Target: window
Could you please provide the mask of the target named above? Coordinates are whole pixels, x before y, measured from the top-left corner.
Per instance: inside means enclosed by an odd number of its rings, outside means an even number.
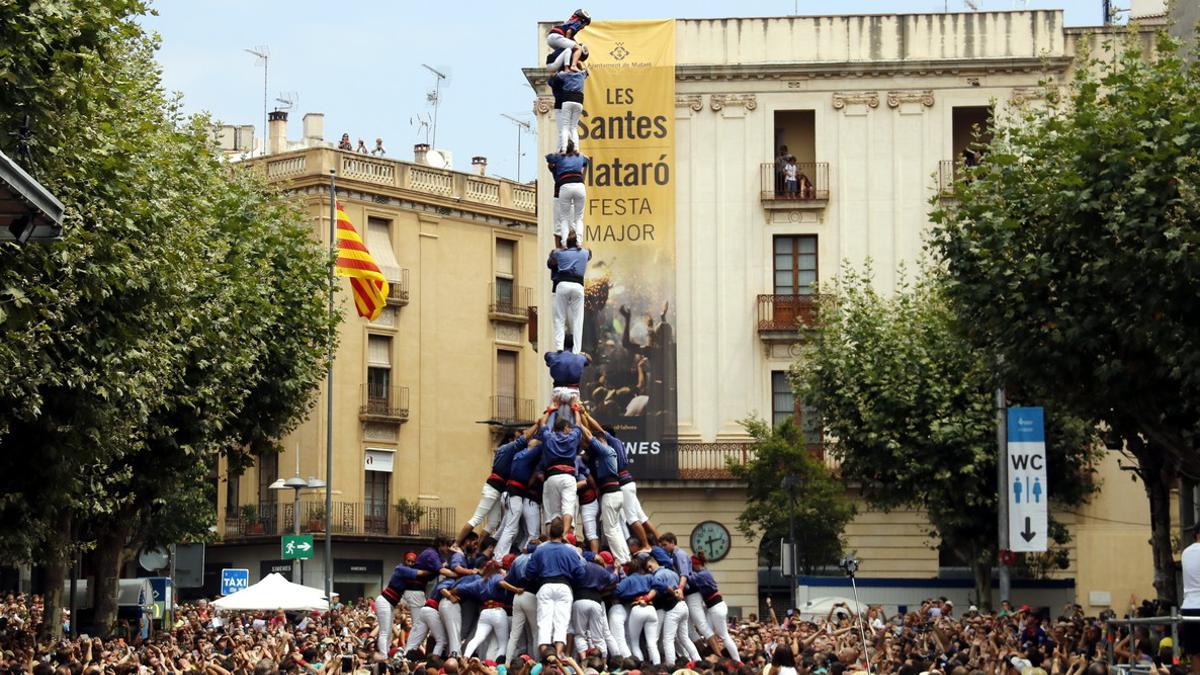
[[[819,416],[815,408],[802,403],[798,404],[795,397],[787,371],[772,371],[772,425],[777,426],[786,419],[798,420],[804,435],[805,444],[811,448],[822,446],[823,436]]]
[[[817,279],[818,266],[817,261],[817,235],[802,235],[800,236],[775,236],[774,241],[774,294],[779,295],[811,295]]]
[[[496,416],[501,419],[517,419],[517,366],[518,354],[511,351],[497,350]]]
[[[381,270],[390,283],[400,281],[400,266],[395,256],[391,235],[391,221],[386,219],[368,216],[366,244]]]
[[[499,311],[514,313],[513,292],[515,273],[515,254],[516,242],[499,238],[496,242],[495,284],[496,292],[495,302]]]
[[[364,508],[364,522],[365,530],[370,533],[387,533],[390,496],[390,481],[391,473],[378,471],[365,471]]]
[[[273,452],[260,456],[258,463],[258,514],[264,526],[265,533],[270,534],[274,533],[277,514],[276,502],[277,492],[268,487],[279,478],[279,456]]]
[[[391,399],[391,354],[392,338],[387,336],[368,335],[368,344],[367,403],[370,408],[375,409],[381,408],[386,409],[390,407]]]
[[[232,474],[227,474],[226,481],[226,502],[227,508],[226,512],[230,514],[236,514],[240,506],[239,499],[240,477]]]

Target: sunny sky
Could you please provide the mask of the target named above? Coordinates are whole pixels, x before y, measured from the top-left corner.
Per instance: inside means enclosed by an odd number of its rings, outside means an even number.
[[[160,0],[154,4],[159,16],[145,18],[144,25],[162,35],[159,56],[167,88],[182,92],[188,111],[208,111],[224,122],[262,126],[263,70],[246,50],[266,45],[270,53],[268,93],[272,110],[278,97],[296,95],[288,133],[293,140],[301,137],[300,119],[305,112],[326,113],[326,140],[336,140],[344,131],[371,144],[381,136],[391,156],[409,160],[413,144],[426,140],[418,119],[433,113],[426,97],[436,78],[420,64],[427,64],[445,73],[437,124],[437,146],[452,151],[456,169],[469,170],[472,155],[488,156],[490,173],[515,178],[518,128],[501,113],[532,122],[533,94],[519,69],[536,63],[537,21],[564,18],[577,6],[545,2],[468,3],[351,0],[347,2],[236,0]],[[926,12],[964,9],[963,0],[843,0],[829,4],[810,0],[672,1],[618,0],[584,5],[596,19],[747,16]],[[978,0],[981,10],[1005,10],[1017,7],[1064,9],[1067,26],[1101,24],[1101,0]],[[529,181],[536,168],[532,134],[523,137],[521,178]]]

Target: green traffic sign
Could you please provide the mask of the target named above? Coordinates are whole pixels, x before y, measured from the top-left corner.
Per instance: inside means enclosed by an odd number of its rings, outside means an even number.
[[[309,559],[313,557],[315,547],[314,546],[312,534],[302,534],[300,535],[283,535],[281,539],[281,558],[285,560],[300,559],[300,560]]]

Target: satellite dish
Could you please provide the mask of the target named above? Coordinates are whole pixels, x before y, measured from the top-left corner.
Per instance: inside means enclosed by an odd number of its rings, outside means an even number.
[[[156,571],[162,569],[167,566],[169,559],[168,552],[164,549],[160,547],[151,549],[143,549],[140,553],[138,557],[139,564],[147,571]]]
[[[427,165],[435,168],[448,169],[452,169],[453,165],[452,154],[447,150],[432,149],[427,152],[426,159]]]

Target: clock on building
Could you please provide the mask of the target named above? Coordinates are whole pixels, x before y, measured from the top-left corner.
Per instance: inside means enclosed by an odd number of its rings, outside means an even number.
[[[708,561],[713,562],[721,560],[728,554],[731,547],[731,537],[727,528],[719,522],[709,520],[697,524],[691,533],[690,542],[693,552],[703,552]]]

